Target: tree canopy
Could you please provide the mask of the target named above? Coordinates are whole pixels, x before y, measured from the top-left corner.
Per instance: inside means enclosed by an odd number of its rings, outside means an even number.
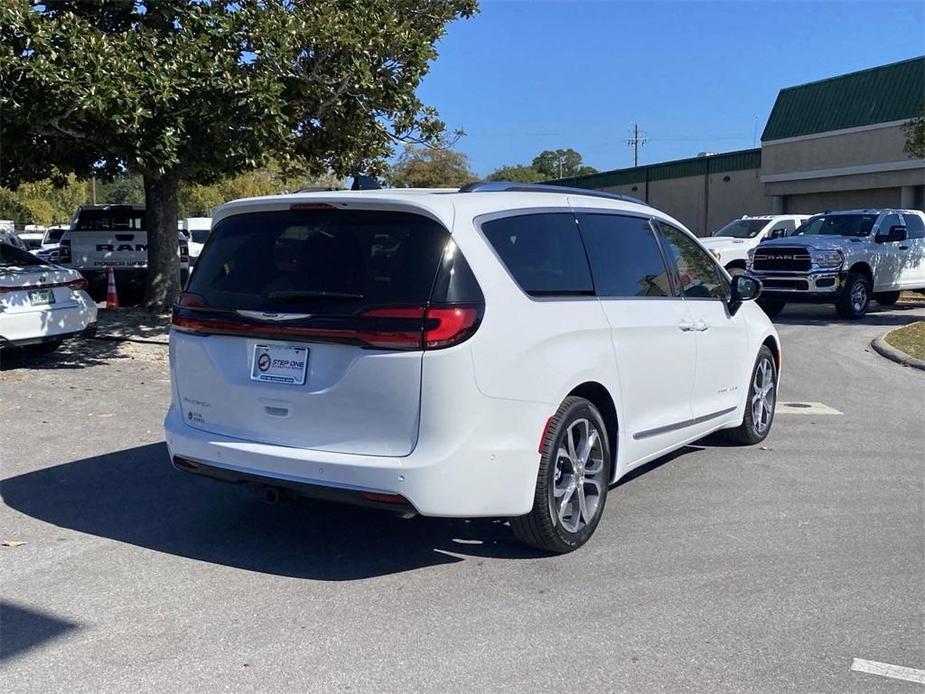
[[[531,165],[533,169],[542,174],[545,179],[555,179],[572,177],[596,173],[596,169],[590,166],[583,166],[582,157],[575,149],[567,149],[545,150],[534,158]]]
[[[903,126],[905,133],[905,141],[904,150],[908,153],[910,157],[919,158],[925,158],[925,114],[907,121]]]
[[[497,168],[485,178],[490,181],[507,181],[523,183],[532,183],[545,180],[547,176],[528,165],[507,165]]]
[[[148,306],[165,310],[177,295],[176,224],[178,187],[181,181],[207,183],[275,161],[306,176],[383,171],[394,141],[436,142],[444,128],[435,111],[421,103],[415,91],[436,55],[435,44],[449,21],[475,13],[477,0],[252,0],[199,2],[194,0],[52,0],[34,5],[26,0],[1,0],[0,11],[0,142],[0,184],[15,187],[26,181],[67,174],[110,176],[124,170],[143,176],[149,228]]]
[[[467,156],[444,145],[430,147],[408,146],[385,176],[388,184],[394,187],[420,187],[424,188],[459,187],[478,178],[470,168]]]

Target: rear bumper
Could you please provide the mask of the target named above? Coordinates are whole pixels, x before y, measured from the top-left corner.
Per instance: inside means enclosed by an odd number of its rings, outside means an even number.
[[[82,296],[77,304],[31,311],[0,312],[0,345],[7,347],[29,346],[49,342],[53,342],[73,337],[95,333],[97,322],[97,309],[95,305],[85,293],[81,292]]]
[[[456,517],[507,517],[524,515],[532,506],[539,460],[537,448],[545,422],[555,408],[544,404],[485,398],[477,407],[454,407],[454,423],[441,434],[422,423],[422,434],[412,454],[402,457],[355,455],[256,443],[202,431],[187,425],[177,407],[172,404],[165,419],[166,440],[172,462],[177,456],[200,466],[201,470],[184,469],[229,481],[288,487],[305,496],[330,498],[353,503],[364,499],[363,494],[399,495],[408,501],[407,507],[425,516]]]

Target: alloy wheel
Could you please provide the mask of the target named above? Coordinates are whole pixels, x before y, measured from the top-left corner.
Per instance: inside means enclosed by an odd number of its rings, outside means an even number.
[[[584,417],[570,423],[557,450],[551,503],[553,513],[564,530],[571,533],[576,533],[593,521],[599,510],[604,487],[608,481],[603,479],[606,468],[601,433],[593,422]]]
[[[853,309],[857,312],[862,311],[868,300],[866,287],[863,282],[857,281],[851,289],[851,304]]]
[[[753,427],[756,434],[762,435],[770,424],[774,409],[775,401],[775,390],[774,369],[769,358],[763,358],[757,366],[752,387],[752,397],[751,402]]]

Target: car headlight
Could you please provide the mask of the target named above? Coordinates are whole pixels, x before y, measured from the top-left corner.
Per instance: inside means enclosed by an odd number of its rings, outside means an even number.
[[[813,249],[811,252],[811,257],[814,264],[824,267],[840,267],[844,261],[844,254],[839,250],[821,250]]]

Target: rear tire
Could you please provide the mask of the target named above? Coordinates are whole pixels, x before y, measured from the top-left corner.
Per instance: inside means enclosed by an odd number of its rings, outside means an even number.
[[[525,544],[554,553],[571,552],[586,543],[597,527],[605,505],[611,474],[612,458],[607,430],[600,412],[589,400],[569,395],[550,421],[544,438],[532,509],[527,515],[511,519],[511,526],[515,537]]]
[[[773,423],[777,392],[777,369],[773,354],[766,345],[762,345],[755,362],[749,383],[745,412],[742,423],[734,429],[723,430],[722,434],[730,440],[746,445],[753,445],[762,441],[767,437]]]
[[[836,304],[836,309],[840,318],[851,320],[859,320],[866,314],[870,301],[870,283],[864,275],[852,272],[848,274],[840,295]]]
[[[780,314],[786,305],[786,302],[777,300],[760,300],[756,301],[769,318],[773,318]]]
[[[900,297],[900,291],[892,291],[890,292],[882,292],[874,294],[874,298],[877,302],[879,304],[883,306],[892,306],[896,304]]]

